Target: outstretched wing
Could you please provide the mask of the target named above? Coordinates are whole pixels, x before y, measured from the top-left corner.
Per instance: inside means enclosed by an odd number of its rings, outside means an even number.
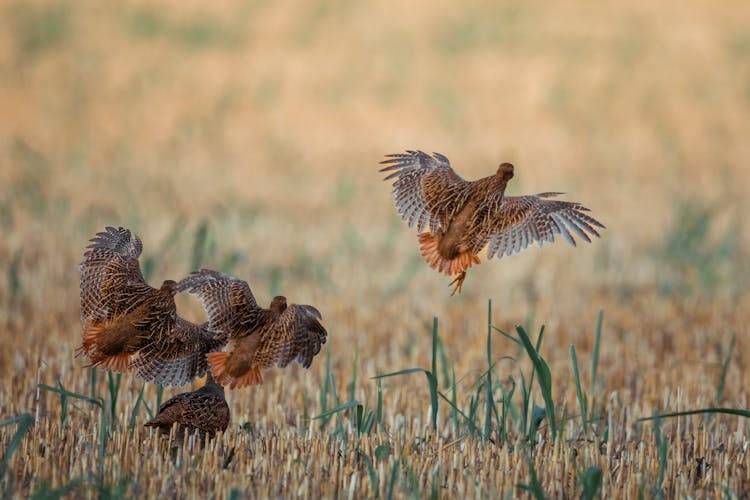
[[[319,311],[312,306],[292,304],[288,306],[273,324],[259,332],[260,336],[258,347],[254,357],[258,366],[269,367],[275,365],[282,368],[288,365],[291,361],[295,360],[305,368],[309,368],[315,355],[319,353],[322,345],[326,342],[327,332],[320,322],[322,318]]]
[[[178,283],[178,291],[187,291],[197,296],[204,305],[209,321],[209,329],[230,338],[241,336],[251,330],[261,311],[256,302],[248,283],[243,280],[221,272],[208,269],[202,269],[193,273]]]
[[[474,221],[479,225],[476,229],[477,238],[473,243],[473,248],[476,254],[488,243],[488,259],[519,252],[535,242],[541,247],[544,242],[554,242],[555,234],[560,235],[575,247],[576,243],[571,232],[587,242],[591,242],[591,236],[599,237],[597,229],[606,227],[585,213],[590,210],[579,203],[549,199],[563,193],[548,192],[534,195],[515,197],[489,197],[482,208],[483,216]]]
[[[396,154],[386,155],[381,172],[392,172],[383,179],[386,180],[396,179],[393,183],[393,192],[396,206],[403,220],[411,227],[416,223],[419,233],[427,226],[433,234],[438,228],[444,227],[456,208],[462,206],[461,200],[467,195],[470,183],[461,178],[451,167],[448,158],[436,152],[431,156],[421,151],[408,151],[404,154]]]
[[[138,353],[138,356],[131,361],[131,367],[136,370],[136,375],[144,380],[165,385],[181,386],[189,383],[196,378],[204,375],[208,368],[207,353],[221,349],[226,343],[226,337],[208,329],[208,323],[197,325],[178,316],[172,330],[161,335]]]
[[[80,266],[82,272],[80,285],[81,311],[82,318],[97,320],[113,317],[134,307],[145,293],[154,289],[146,283],[141,272],[138,259],[142,251],[142,242],[137,236],[133,237],[128,229],[108,227],[104,232],[99,232],[90,242]]]

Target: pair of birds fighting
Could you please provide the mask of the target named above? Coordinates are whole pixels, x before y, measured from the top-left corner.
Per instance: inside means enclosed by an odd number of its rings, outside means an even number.
[[[284,367],[295,360],[307,369],[326,340],[327,332],[320,322],[322,318],[318,310],[308,305],[287,304],[285,296],[275,296],[268,309],[258,306],[249,286],[245,281],[214,270],[203,269],[178,282],[166,280],[158,290],[146,282],[138,265],[143,243],[127,229],[109,227],[91,240],[81,264],[81,313],[84,324],[83,342],[77,352],[88,357],[91,365],[114,371],[134,370],[137,376],[145,380],[166,385],[184,385],[208,372],[207,383],[197,391],[178,395],[165,403],[154,418],[146,424],[168,430],[176,420],[188,430],[210,435],[227,427],[229,420],[229,409],[224,396],[224,384],[233,389],[263,383],[260,370],[275,366]],[[209,320],[201,325],[190,322],[177,314],[174,296],[183,290],[194,294],[203,302]]]
[[[157,290],[144,281],[138,261],[143,244],[126,229],[109,228],[92,239],[81,265],[81,302],[84,333],[79,353],[85,354],[94,366],[121,371],[133,368],[139,377],[162,384],[183,385],[210,370],[206,385],[197,391],[181,394],[166,402],[147,425],[169,429],[175,421],[183,428],[209,433],[226,429],[230,415],[221,384],[236,388],[262,383],[261,369],[285,366],[295,359],[307,369],[327,337],[319,311],[310,305],[287,305],[285,297],[275,297],[267,310],[258,306],[247,282],[217,271],[203,269],[178,282],[168,280]],[[397,210],[410,227],[416,225],[421,254],[433,270],[455,277],[452,295],[460,292],[468,269],[480,262],[478,255],[486,246],[488,259],[520,252],[533,243],[553,242],[556,234],[576,246],[572,233],[589,243],[603,225],[585,213],[590,211],[579,203],[551,199],[563,193],[549,192],[523,196],[504,196],[507,184],[514,174],[513,164],[501,163],[494,175],[468,182],[455,173],[446,157],[438,153],[428,154],[421,151],[387,155],[381,172],[388,172],[384,180],[393,180],[393,193]],[[196,295],[204,304],[209,320],[200,326],[177,316],[174,295],[184,290]]]

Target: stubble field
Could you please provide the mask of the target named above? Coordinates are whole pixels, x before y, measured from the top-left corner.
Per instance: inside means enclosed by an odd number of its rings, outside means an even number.
[[[610,5],[581,1],[557,5],[540,3],[256,2],[2,2],[0,24],[0,420],[0,496],[53,496],[304,497],[515,497],[526,493],[554,497],[745,497],[750,494],[747,417],[716,413],[638,421],[658,414],[714,407],[749,410],[750,234],[747,229],[750,145],[750,4],[704,2]],[[183,277],[200,266],[219,269],[246,279],[264,306],[276,293],[320,309],[330,338],[309,371],[298,366],[266,372],[264,386],[227,392],[232,420],[228,431],[205,447],[179,447],[141,427],[160,402],[187,388],[156,388],[131,376],[92,372],[73,354],[81,339],[78,266],[88,239],[108,225],[129,227],[145,242],[141,263],[151,284]],[[429,269],[420,257],[415,232],[399,220],[377,162],[406,148],[444,153],[464,178],[488,176],[502,160],[517,166],[508,194],[564,191],[607,226],[599,240],[573,248],[562,242],[471,268],[460,296],[451,297],[447,278]],[[197,321],[204,314],[197,300],[178,296],[179,313]],[[533,347],[518,340],[526,331]]]

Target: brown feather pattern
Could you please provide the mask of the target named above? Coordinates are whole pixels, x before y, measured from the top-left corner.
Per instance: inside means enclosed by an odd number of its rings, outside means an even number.
[[[140,268],[139,260],[143,243],[127,229],[108,227],[90,240],[81,265],[81,315],[85,325],[84,339],[77,353],[86,355],[94,366],[121,371],[135,368],[137,376],[154,382],[171,385],[183,385],[204,374],[207,368],[205,357],[207,351],[220,348],[225,341],[203,327],[178,317],[174,297],[179,285],[167,279],[159,289],[147,285]]]
[[[163,433],[168,433],[174,424],[177,424],[176,441],[181,443],[185,433],[191,434],[197,431],[202,437],[213,437],[217,432],[226,430],[230,420],[230,410],[225,398],[224,388],[209,375],[205,385],[195,391],[179,394],[162,404],[154,418],[143,424],[148,427],[157,427]]]
[[[213,372],[218,381],[233,388],[242,386],[246,383],[261,383],[262,379],[257,371],[275,366],[282,368],[295,360],[307,369],[326,341],[327,332],[320,322],[322,318],[319,311],[312,306],[295,304],[287,305],[285,296],[276,296],[268,309],[258,306],[247,283],[241,279],[216,271],[204,269],[192,274],[180,283],[180,288],[194,294],[203,302],[209,318],[209,328],[226,336],[228,342],[225,354],[213,353],[210,357]],[[252,377],[239,381],[253,370]]]

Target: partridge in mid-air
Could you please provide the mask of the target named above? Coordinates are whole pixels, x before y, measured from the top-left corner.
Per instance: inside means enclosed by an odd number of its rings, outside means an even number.
[[[174,299],[179,284],[171,280],[164,281],[160,288],[153,288],[144,281],[138,260],[142,250],[142,241],[137,237],[132,237],[129,229],[108,227],[93,238],[84,255],[80,268],[82,273],[80,282],[81,316],[84,323],[83,341],[77,354],[86,354],[92,365],[114,371],[136,370],[137,376],[158,383],[172,385],[184,385],[207,371],[206,352],[222,347],[225,339],[201,325],[197,325],[178,316]]]
[[[285,296],[278,296],[273,299],[268,310],[258,306],[249,286],[245,281],[217,271],[203,269],[190,275],[181,282],[180,288],[196,295],[203,303],[207,312],[209,328],[227,337],[227,348],[225,352],[212,352],[207,354],[213,375],[218,382],[233,389],[255,384],[262,384],[261,370],[276,366],[283,368],[295,360],[305,368],[309,368],[314,356],[318,354],[326,340],[327,332],[320,322],[322,318],[320,312],[310,305],[287,304]]]
[[[224,387],[217,383],[216,384],[209,371],[205,385],[195,391],[179,394],[162,404],[154,418],[143,424],[148,427],[157,427],[161,433],[169,433],[174,423],[178,424],[175,437],[177,442],[182,441],[186,432],[188,435],[198,432],[201,438],[212,437],[219,431],[226,431],[230,420],[230,410],[225,398]]]
[[[507,183],[514,175],[514,166],[508,162],[500,164],[495,174],[475,181],[465,181],[452,169],[447,158],[436,152],[431,156],[421,151],[408,151],[404,154],[386,155],[381,172],[390,172],[384,180],[394,179],[393,190],[396,206],[402,218],[411,227],[416,223],[422,256],[433,269],[450,276],[459,275],[450,283],[455,285],[452,295],[460,291],[468,268],[480,262],[478,255],[487,245],[487,259],[519,252],[535,242],[541,247],[544,242],[553,242],[555,234],[559,234],[571,244],[577,245],[570,231],[587,241],[591,241],[590,236],[600,236],[596,229],[605,227],[584,212],[590,211],[579,203],[550,199],[562,193],[550,192],[524,196],[504,196]]]

